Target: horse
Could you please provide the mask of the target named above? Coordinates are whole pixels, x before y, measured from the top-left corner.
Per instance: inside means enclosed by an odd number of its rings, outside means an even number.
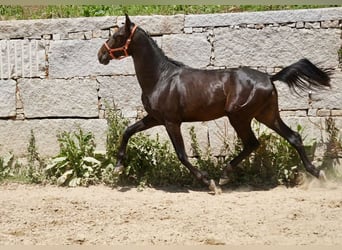
[[[100,63],[106,65],[113,59],[121,59],[131,55],[133,59],[137,79],[142,90],[141,100],[147,115],[132,125],[128,126],[124,132],[118,149],[117,160],[114,173],[119,175],[124,169],[123,160],[125,156],[126,147],[131,136],[138,132],[143,131],[158,125],[164,125],[180,161],[197,179],[216,192],[218,189],[214,181],[208,177],[208,173],[200,170],[191,164],[186,153],[180,127],[183,122],[208,121],[226,116],[242,142],[243,148],[240,153],[225,166],[218,184],[223,185],[227,183],[230,175],[240,162],[258,148],[259,142],[251,128],[251,120],[255,119],[264,124],[284,138],[296,149],[307,172],[319,179],[326,180],[324,171],[317,168],[311,163],[304,149],[301,136],[286,125],[280,116],[278,106],[278,97],[275,82],[280,81],[287,84],[289,88],[295,92],[299,89],[304,90],[317,90],[330,87],[330,70],[319,68],[307,59],[303,58],[272,75],[245,66],[223,69],[198,69],[190,67],[168,57],[164,53],[151,37],[143,29],[132,22],[127,14],[125,14],[125,23],[121,27],[117,26],[115,32],[100,48],[97,55]]]

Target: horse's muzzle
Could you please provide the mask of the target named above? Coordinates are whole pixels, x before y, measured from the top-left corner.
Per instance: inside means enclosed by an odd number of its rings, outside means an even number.
[[[98,53],[98,59],[100,63],[105,65],[109,64],[110,58],[107,52],[103,52],[101,48]]]

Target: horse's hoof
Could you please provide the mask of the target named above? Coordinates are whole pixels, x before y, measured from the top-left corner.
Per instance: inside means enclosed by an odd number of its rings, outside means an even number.
[[[228,184],[230,180],[228,177],[221,177],[219,180],[219,185],[222,186]]]
[[[211,179],[209,183],[209,189],[212,193],[213,192],[214,195],[217,195],[222,194],[222,189],[219,187],[217,187],[214,181],[214,180]]]
[[[318,179],[323,182],[327,182],[327,178],[324,171],[322,170],[319,171],[319,175]]]
[[[113,171],[114,176],[115,175],[119,175],[123,172],[124,168],[124,166],[122,165],[118,165],[120,166],[116,166]]]

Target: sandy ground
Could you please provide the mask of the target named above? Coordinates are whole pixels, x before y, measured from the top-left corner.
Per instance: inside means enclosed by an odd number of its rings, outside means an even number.
[[[12,184],[0,184],[0,245],[26,244],[45,245],[77,244],[90,245],[94,244],[107,245],[226,245],[264,244],[269,245],[342,245],[342,185],[334,184],[323,186],[313,184],[292,188],[279,187],[270,190],[258,191],[242,188],[237,190],[225,189],[221,195],[211,195],[205,190],[191,190],[180,188],[153,189],[147,188],[141,191],[135,188],[112,189],[104,186],[94,186],[87,188],[64,188],[52,186]]]

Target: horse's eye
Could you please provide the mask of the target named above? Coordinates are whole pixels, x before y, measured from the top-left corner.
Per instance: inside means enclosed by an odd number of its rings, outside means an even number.
[[[118,35],[115,37],[115,41],[118,43],[122,43],[124,40],[124,36],[122,35]]]

